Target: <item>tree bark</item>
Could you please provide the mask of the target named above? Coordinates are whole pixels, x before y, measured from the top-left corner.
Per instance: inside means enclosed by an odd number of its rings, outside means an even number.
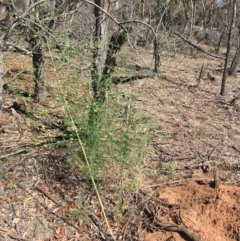
[[[189,36],[191,37],[193,34],[193,27],[195,24],[195,5],[193,0],[190,0],[191,13],[190,17],[191,15],[190,20],[190,27]]]
[[[234,57],[232,61],[231,66],[228,73],[230,76],[236,76],[237,69],[239,65],[240,59],[240,48],[239,46]]]
[[[33,56],[32,57],[33,68],[35,87],[35,92],[36,98],[39,102],[43,102],[45,101],[47,96],[46,89],[46,82],[44,60],[44,49],[45,45],[44,42],[36,37],[37,38],[33,38],[30,42],[31,44],[32,52]]]
[[[3,96],[3,74],[4,76],[3,69],[3,45],[4,44],[0,43],[0,117],[2,113]]]
[[[214,46],[215,49],[215,53],[218,54],[219,54],[220,49],[222,40],[224,35],[224,33],[225,29],[221,34],[219,39],[218,42],[217,47]]]
[[[224,68],[222,80],[222,84],[221,88],[220,95],[224,95],[225,94],[226,84],[227,77],[228,71],[228,62],[230,54],[231,45],[232,37],[232,32],[234,28],[235,24],[236,14],[236,0],[233,0],[232,3],[233,12],[232,15],[230,28],[229,32],[228,41],[227,51],[226,55]]]
[[[155,36],[154,45],[154,54],[155,64],[154,71],[155,73],[159,73],[160,59],[159,42]]]
[[[94,97],[94,101],[103,103],[105,101],[106,89],[106,76],[104,76],[103,71],[104,73],[105,64],[107,56],[108,44],[108,28],[110,19],[104,14],[100,8],[108,12],[110,5],[109,1],[107,0],[95,0],[95,5],[96,3],[95,10],[95,16],[96,20],[95,25],[95,34],[94,43],[95,47],[93,55],[93,69],[91,74],[92,76],[92,85]],[[101,8],[97,7],[98,6]]]

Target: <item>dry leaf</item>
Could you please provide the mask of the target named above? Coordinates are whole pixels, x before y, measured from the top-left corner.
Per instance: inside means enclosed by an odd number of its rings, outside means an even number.
[[[27,204],[28,204],[29,201],[33,199],[33,197],[28,197],[28,198],[24,200],[23,205],[25,210]]]

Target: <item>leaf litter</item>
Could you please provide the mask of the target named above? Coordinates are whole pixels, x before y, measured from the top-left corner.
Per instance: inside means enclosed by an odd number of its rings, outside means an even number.
[[[107,209],[107,214],[117,240],[144,240],[148,241],[159,240],[204,240],[231,241],[240,239],[240,208],[238,204],[240,197],[240,154],[240,113],[238,109],[239,78],[227,78],[227,95],[223,97],[219,96],[222,72],[218,71],[219,60],[211,59],[201,55],[196,59],[186,55],[177,55],[174,57],[162,56],[162,76],[119,84],[116,88],[120,93],[132,95],[132,105],[135,110],[147,116],[153,127],[152,137],[141,165],[143,175],[139,182],[138,192],[129,190],[124,196],[121,217],[116,215],[116,201],[113,194],[115,190],[113,173],[103,180],[109,188],[104,194],[103,201]],[[7,93],[5,97],[4,112],[1,121],[0,155],[31,146],[33,138],[39,141],[39,145],[25,153],[10,157],[1,163],[0,200],[1,207],[0,235],[2,240],[111,240],[107,234],[100,208],[94,192],[89,186],[89,181],[74,168],[69,167],[67,150],[63,148],[58,150],[42,144],[49,135],[41,126],[37,120],[29,120],[20,114],[21,121],[25,123],[25,130],[20,130],[16,119],[7,109],[15,100],[19,101],[14,95]],[[212,187],[213,177],[212,171],[215,166],[219,169],[220,186],[217,190]],[[203,75],[197,88],[199,72],[203,63],[205,64]],[[29,61],[24,59],[19,68],[28,69]],[[151,63],[151,53],[146,53],[145,60]],[[40,134],[36,137],[34,128],[38,128]],[[124,181],[131,183],[132,174]],[[32,91],[31,84],[23,87]],[[59,135],[56,129],[51,137]],[[209,80],[209,73],[215,77]],[[12,69],[9,63],[7,70]],[[33,129],[28,128],[34,124]]]

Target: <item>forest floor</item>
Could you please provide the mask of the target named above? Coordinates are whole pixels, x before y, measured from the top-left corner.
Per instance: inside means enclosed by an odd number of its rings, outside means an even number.
[[[205,55],[199,55],[195,58],[189,55],[178,54],[171,57],[166,55],[161,58],[161,75],[121,84],[115,87],[120,93],[131,94],[133,108],[147,116],[152,126],[152,136],[140,167],[142,173],[136,192],[126,191],[123,199],[124,211],[117,216],[113,191],[115,191],[113,170],[110,170],[105,182],[108,188],[101,193],[109,222],[116,240],[169,241],[195,240],[214,241],[240,241],[240,111],[240,78],[229,77],[227,81],[227,93],[223,97],[219,95],[223,65],[223,60],[211,58]],[[60,133],[55,129],[46,129],[46,123],[39,122],[37,118],[26,116],[19,105],[13,104],[23,102],[32,113],[51,113],[52,118],[65,118],[60,106],[51,99],[44,105],[35,104],[30,97],[24,96],[24,92],[32,91],[32,84],[26,86],[26,80],[32,83],[31,59],[17,54],[6,53],[5,76],[9,84],[5,87],[3,116],[0,121],[0,159],[1,163],[0,184],[0,241],[20,240],[43,241],[67,240],[112,240],[107,234],[102,212],[93,190],[84,176],[79,170],[67,162],[68,155],[65,149],[48,145],[49,135],[52,139]],[[221,184],[217,189],[213,187],[213,170],[218,170]],[[145,61],[152,66],[152,55],[142,52]],[[49,89],[49,96],[55,87],[53,82]],[[201,80],[198,81],[202,65],[204,64]],[[141,60],[137,59],[136,64],[141,65]],[[131,175],[127,181],[132,185]],[[21,88],[21,93],[16,93],[17,88]],[[5,157],[8,152],[15,155]],[[51,78],[50,70],[47,75]]]

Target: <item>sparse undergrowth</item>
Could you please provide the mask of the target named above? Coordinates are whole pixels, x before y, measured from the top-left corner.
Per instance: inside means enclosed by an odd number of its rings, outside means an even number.
[[[5,105],[1,124],[0,155],[22,149],[28,152],[6,158],[2,163],[1,195],[2,213],[5,218],[1,224],[7,241],[12,240],[11,233],[7,234],[7,229],[12,228],[16,234],[15,226],[17,222],[19,236],[39,240],[53,239],[83,240],[93,240],[108,239],[106,228],[99,202],[94,191],[83,151],[87,154],[94,179],[114,235],[125,240],[153,240],[158,229],[151,224],[152,215],[157,215],[155,210],[166,210],[154,198],[160,198],[163,203],[169,201],[155,196],[155,187],[164,186],[164,191],[168,183],[180,183],[187,179],[196,180],[206,180],[205,184],[195,184],[189,189],[194,205],[200,208],[209,207],[205,202],[209,197],[205,192],[201,205],[194,198],[194,189],[204,190],[211,175],[202,173],[200,164],[203,159],[207,166],[213,161],[223,163],[238,156],[238,132],[239,117],[234,106],[229,105],[232,95],[226,100],[218,100],[220,73],[214,72],[216,79],[215,84],[207,79],[207,71],[213,71],[218,62],[213,60],[207,60],[207,69],[199,88],[193,88],[204,58],[193,59],[189,56],[165,57],[162,70],[168,73],[168,79],[145,79],[116,86],[109,92],[106,104],[99,109],[98,127],[88,130],[88,114],[91,102],[91,90],[88,77],[83,74],[80,82],[78,69],[57,68],[49,61],[48,65],[49,91],[48,102],[41,105],[34,103],[31,95],[33,88],[29,66],[30,62],[28,57],[14,54],[16,62],[10,61],[13,55],[9,52],[6,61],[6,72],[15,67],[29,72],[24,72],[19,80],[17,76],[6,77],[9,89],[5,90]],[[237,168],[230,175],[226,165],[222,170],[219,166],[222,182],[239,183]],[[239,229],[236,221],[231,227],[229,233],[223,232],[224,240],[236,240],[234,232]],[[7,108],[13,105],[13,101],[24,104],[26,109],[17,109],[19,119]],[[197,226],[190,229],[201,237],[199,229],[203,227],[200,221],[193,220]],[[227,88],[233,93],[238,82],[231,79]],[[178,235],[166,233],[164,237],[162,233],[158,236],[166,239],[172,235],[177,240],[182,240]],[[174,222],[167,214],[163,217],[165,222]],[[147,54],[144,58],[150,62],[152,57]],[[150,214],[145,213],[146,207],[150,208]],[[181,199],[169,202],[178,204]],[[79,147],[79,137],[84,149]],[[228,223],[224,221],[223,226],[227,228]],[[30,96],[22,95],[25,90]],[[160,217],[164,212],[157,211]],[[8,207],[10,202],[15,208]],[[155,232],[152,236],[147,232]],[[226,134],[230,140],[225,140]],[[188,69],[191,62],[192,68]]]
[[[55,179],[60,181],[64,178],[71,179],[71,174],[65,175],[69,172],[76,174],[76,185],[80,185],[81,180],[85,180],[85,184],[90,190],[94,187],[99,197],[98,201],[101,205],[101,199],[108,195],[108,189],[110,184],[114,209],[110,210],[119,217],[123,217],[124,210],[123,194],[129,191],[129,184],[131,191],[136,191],[139,185],[138,181],[140,164],[145,154],[146,147],[149,141],[151,127],[143,113],[136,111],[132,105],[132,94],[126,95],[115,88],[109,90],[107,101],[102,105],[94,106],[93,112],[97,113],[93,124],[89,125],[89,114],[93,106],[91,102],[91,84],[89,71],[80,74],[78,68],[68,68],[69,62],[60,64],[54,60],[54,53],[50,52],[52,58],[48,60],[47,66],[48,86],[48,101],[41,105],[33,102],[33,82],[28,80],[32,72],[28,69],[30,57],[8,53],[6,60],[6,72],[5,91],[7,98],[4,111],[6,119],[10,117],[10,131],[2,125],[1,153],[13,153],[20,149],[27,153],[25,159],[36,158],[38,168],[39,182],[43,178],[47,183]],[[83,215],[81,210],[75,208],[69,211],[70,215],[74,217]],[[10,133],[14,133],[12,145],[6,140]],[[38,188],[38,181],[29,185],[30,189]],[[10,61],[13,56],[19,61],[20,66]],[[78,195],[86,195],[87,189],[83,188]],[[13,188],[20,188],[18,182],[13,184]],[[38,149],[41,150],[41,155],[36,154]],[[70,181],[69,188],[74,189]],[[102,203],[102,212],[105,208]],[[38,163],[40,155],[42,160]],[[5,178],[9,174],[4,174]],[[10,95],[14,96],[13,100]]]

